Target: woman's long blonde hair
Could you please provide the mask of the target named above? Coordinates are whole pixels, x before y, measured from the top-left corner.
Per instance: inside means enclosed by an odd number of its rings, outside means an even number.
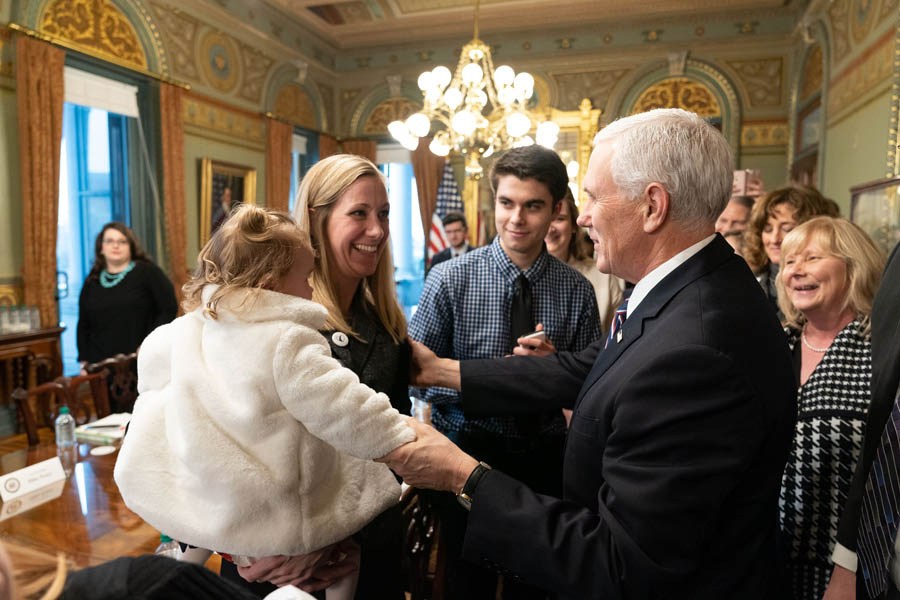
[[[231,294],[240,292],[246,295],[239,307],[252,300],[253,289],[274,289],[293,266],[297,249],[302,248],[312,253],[308,235],[289,215],[256,206],[244,204],[240,206],[214,234],[200,252],[196,269],[189,281],[183,287],[184,298],[181,306],[188,313],[201,305],[203,288],[210,283],[219,286],[206,303],[205,314],[213,319],[217,318],[216,308],[219,301]]]
[[[869,320],[873,300],[879,285],[886,258],[882,251],[860,227],[844,219],[825,216],[820,216],[804,222],[786,235],[781,246],[782,261],[801,250],[812,242],[816,242],[826,254],[840,258],[845,262],[848,282],[848,293],[840,310],[850,307],[856,318],[860,320],[862,333],[868,337],[870,326]],[[786,324],[799,329],[807,320],[790,300],[786,292],[782,278],[779,274],[776,281],[778,304],[784,315]]]
[[[372,162],[360,156],[348,154],[338,154],[320,161],[310,169],[301,182],[293,214],[301,229],[307,231],[316,254],[312,277],[313,299],[327,308],[329,316],[325,326],[329,329],[347,332],[358,338],[358,334],[352,330],[348,318],[342,311],[338,300],[333,261],[327,231],[327,223],[335,204],[344,192],[361,177],[376,177],[381,184],[385,184],[384,176]],[[388,238],[385,244],[374,273],[363,279],[360,285],[367,301],[372,304],[377,317],[397,344],[406,338],[406,321],[397,299],[393,278],[394,270]]]

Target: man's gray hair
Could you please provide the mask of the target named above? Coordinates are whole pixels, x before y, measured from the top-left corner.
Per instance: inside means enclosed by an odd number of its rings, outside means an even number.
[[[671,199],[669,210],[672,218],[692,230],[714,223],[725,208],[732,193],[733,159],[731,148],[723,135],[698,115],[681,109],[656,109],[617,120],[602,129],[593,140],[595,146],[600,142],[612,142],[614,150],[610,165],[611,174],[620,194],[627,199],[637,199],[650,183],[657,182],[663,185]]]

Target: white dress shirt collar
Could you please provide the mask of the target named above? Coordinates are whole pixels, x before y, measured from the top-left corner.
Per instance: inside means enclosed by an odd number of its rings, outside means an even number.
[[[636,283],[627,305],[626,319],[633,312],[656,285],[679,266],[696,254],[715,239],[715,233],[678,253],[651,271]]]

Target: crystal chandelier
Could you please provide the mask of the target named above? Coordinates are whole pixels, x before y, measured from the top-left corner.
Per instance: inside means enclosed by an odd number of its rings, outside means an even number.
[[[464,156],[466,175],[477,178],[484,172],[479,160],[497,151],[538,143],[552,149],[559,135],[559,126],[549,120],[536,125],[537,120],[527,107],[534,90],[534,78],[527,72],[515,73],[511,67],[502,65],[494,69],[490,48],[478,38],[478,16],[479,2],[476,0],[474,38],[462,48],[459,62],[453,75],[446,66],[439,66],[418,76],[418,85],[424,95],[424,108],[403,121],[394,121],[387,126],[390,134],[406,148],[414,151],[418,146],[420,137],[428,136],[436,124],[437,129],[429,146],[430,151],[436,155],[445,156],[454,151]],[[535,139],[528,134],[536,127]]]

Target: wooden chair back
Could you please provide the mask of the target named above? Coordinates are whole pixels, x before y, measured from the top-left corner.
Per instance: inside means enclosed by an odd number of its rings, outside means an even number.
[[[102,417],[110,414],[106,385],[108,371],[104,370],[99,373],[71,377],[61,376],[52,381],[28,389],[18,388],[11,394],[23,422],[29,446],[40,443],[39,427],[53,427],[61,406],[67,406],[77,424],[83,424],[95,417]],[[85,396],[79,393],[79,387],[88,384],[93,401],[93,411],[96,415],[92,414],[91,406],[83,401]]]
[[[26,346],[15,346],[0,349],[0,392],[6,398],[18,387],[30,388],[45,382],[51,381],[62,374],[62,363],[58,358],[47,354],[36,354]]]
[[[134,404],[138,394],[137,389],[137,353],[119,354],[96,363],[86,365],[84,370],[88,373],[96,373],[105,369],[109,371],[108,391],[109,403],[112,412],[132,412]]]

